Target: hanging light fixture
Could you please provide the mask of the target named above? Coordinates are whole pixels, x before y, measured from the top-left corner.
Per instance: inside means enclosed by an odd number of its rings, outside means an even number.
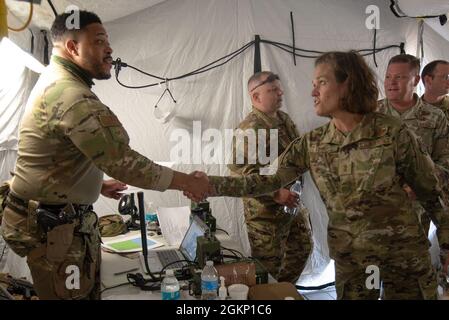
[[[173,96],[169,88],[168,79],[165,79],[165,83],[166,87],[162,94],[155,105],[153,110],[153,114],[156,120],[157,120],[162,123],[166,123],[172,120],[175,115],[176,107],[176,101]],[[174,104],[166,110],[162,110],[158,105],[159,103],[167,92],[170,96]]]

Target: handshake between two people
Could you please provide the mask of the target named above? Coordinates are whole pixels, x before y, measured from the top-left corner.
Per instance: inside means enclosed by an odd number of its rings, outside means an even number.
[[[193,171],[192,173],[188,174],[176,172],[171,184],[170,189],[175,189],[183,191],[183,194],[191,200],[197,202],[202,201],[211,196],[217,196],[216,190],[209,180],[207,174],[201,171]],[[120,181],[113,179],[103,181],[101,192],[102,195],[117,200],[124,194],[121,192],[128,188],[126,184]],[[274,192],[273,200],[281,205],[291,208],[298,206],[300,200],[298,194],[284,188],[282,188]]]
[[[191,200],[196,202],[200,202],[206,199],[207,197],[216,195],[216,192],[214,186],[210,184],[207,174],[201,171],[192,171],[188,176],[187,183],[182,187],[183,194]]]
[[[194,171],[189,174],[190,179],[183,189],[183,194],[191,200],[197,202],[204,201],[207,197],[214,196],[218,196],[215,188],[209,181],[207,174],[203,172],[199,171]],[[298,194],[287,189],[281,188],[274,193],[273,197],[274,201],[281,205],[291,208],[297,207],[300,200]]]

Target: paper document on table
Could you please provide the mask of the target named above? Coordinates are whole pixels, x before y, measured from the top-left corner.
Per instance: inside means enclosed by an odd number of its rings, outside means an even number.
[[[168,246],[179,246],[189,226],[190,214],[190,208],[187,206],[183,207],[158,207],[157,212],[159,222],[161,229],[162,234],[167,242]]]
[[[134,234],[132,235],[125,236],[110,240],[106,240],[103,238],[102,246],[112,251],[120,253],[124,253],[137,252],[142,250],[142,243],[140,234]],[[159,247],[164,245],[158,241],[151,238],[147,236],[147,243],[148,249],[153,249]]]

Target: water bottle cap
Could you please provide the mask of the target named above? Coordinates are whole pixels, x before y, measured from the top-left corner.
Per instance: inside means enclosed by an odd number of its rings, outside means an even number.
[[[166,276],[174,276],[174,272],[173,269],[167,269],[165,273]]]
[[[214,265],[213,261],[209,260],[207,262],[206,260],[206,265],[209,266],[213,266]]]

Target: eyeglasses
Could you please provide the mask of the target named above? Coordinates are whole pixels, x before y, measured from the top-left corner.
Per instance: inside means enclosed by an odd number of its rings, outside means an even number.
[[[269,83],[273,82],[277,80],[280,80],[278,75],[276,74],[270,74],[266,79],[257,85],[252,89],[249,91],[251,92],[258,88],[259,87],[267,83]]]

